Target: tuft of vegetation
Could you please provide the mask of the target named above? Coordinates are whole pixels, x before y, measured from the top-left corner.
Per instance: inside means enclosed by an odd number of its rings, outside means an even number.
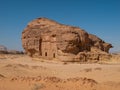
[[[5,78],[5,76],[1,74],[0,73],[0,77]]]
[[[98,67],[97,67],[93,70],[102,70],[102,68]]]
[[[45,88],[45,85],[43,84],[34,84],[33,88],[30,90],[39,90]]]
[[[91,68],[87,68],[83,70],[86,72],[92,72],[92,69]]]

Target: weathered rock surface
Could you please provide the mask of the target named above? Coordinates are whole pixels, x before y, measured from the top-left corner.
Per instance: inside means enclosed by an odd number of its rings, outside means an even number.
[[[108,43],[105,42],[98,37],[94,35],[90,34],[78,27],[76,27],[60,24],[52,20],[45,18],[38,18],[29,23],[22,33],[22,41],[23,47],[28,55],[32,57],[44,58],[47,59],[53,59],[55,58],[62,61],[84,61],[95,60],[99,60],[103,59],[104,56],[106,58],[104,59],[109,59],[109,55],[108,53],[110,48],[112,48],[112,45]]]

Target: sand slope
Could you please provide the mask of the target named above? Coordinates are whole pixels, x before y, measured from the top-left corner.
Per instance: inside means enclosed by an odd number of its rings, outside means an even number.
[[[119,58],[116,59],[118,60],[112,60],[108,63],[104,64],[83,64],[73,63],[75,64],[69,63],[65,63],[54,61],[46,61],[41,60],[41,61],[34,59],[36,60],[32,60],[30,57],[23,55],[0,55],[0,90],[120,90],[120,69]]]

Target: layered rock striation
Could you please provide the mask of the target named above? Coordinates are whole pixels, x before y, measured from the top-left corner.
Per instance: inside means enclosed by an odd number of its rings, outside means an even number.
[[[65,25],[58,23],[55,21],[45,18],[38,18],[29,23],[22,33],[22,43],[23,47],[28,55],[32,57],[42,58],[47,59],[53,59],[55,58],[61,61],[78,61],[76,62],[83,61],[97,60],[101,60],[104,58],[108,59],[109,58],[109,54],[108,53],[110,48],[112,48],[112,45],[108,43],[107,43],[98,37],[94,35],[88,33],[84,30],[78,27],[71,26]]]

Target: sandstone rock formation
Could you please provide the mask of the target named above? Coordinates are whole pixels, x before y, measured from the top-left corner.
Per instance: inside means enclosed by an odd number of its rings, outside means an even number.
[[[7,53],[7,48],[5,46],[1,45],[0,46],[0,53]]]
[[[16,50],[12,50],[6,49],[8,48],[2,45],[0,45],[0,54],[25,54],[23,53],[25,52]]]
[[[109,49],[113,46],[110,44],[105,42],[96,36],[88,33],[80,28],[61,24],[49,19],[45,18],[38,18],[29,23],[22,33],[22,41],[23,47],[28,55],[32,57],[35,57],[47,59],[53,59],[55,58],[61,61],[83,61],[96,60],[100,60],[104,58],[109,59],[109,53],[108,55]]]

